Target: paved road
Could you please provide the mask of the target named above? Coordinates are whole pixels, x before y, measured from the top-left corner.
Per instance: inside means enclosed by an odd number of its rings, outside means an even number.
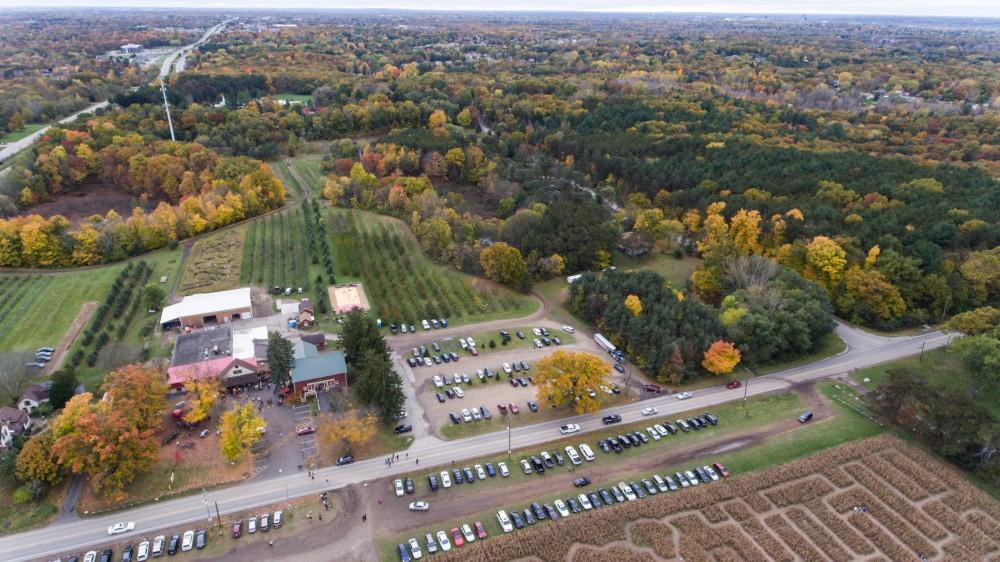
[[[0,559],[11,562],[24,561],[82,551],[108,542],[107,526],[121,520],[135,521],[137,530],[133,536],[149,536],[166,527],[206,521],[206,509],[199,494],[188,497],[151,504],[114,515],[54,524],[46,528],[0,538]],[[258,506],[279,503],[287,498],[314,494],[324,489],[334,488],[414,470],[415,464],[403,462],[387,466],[380,457],[345,466],[320,469],[314,481],[301,472],[264,480],[254,480],[242,485],[216,490],[208,494],[208,502],[217,502],[221,513],[226,514]],[[747,390],[750,396],[781,390],[803,381],[819,379],[918,353],[923,348],[932,349],[946,345],[951,336],[941,332],[932,332],[918,336],[877,341],[859,337],[847,352],[812,364],[752,379]],[[557,420],[516,428],[511,432],[511,444],[515,448],[539,444],[559,437],[558,426],[568,422],[579,423],[584,433],[601,429],[600,415],[618,412],[628,423],[641,418],[640,409],[650,406],[657,407],[661,415],[693,409],[700,410],[725,402],[742,398],[743,394],[720,386],[697,391],[692,398],[680,402],[671,396],[663,396],[613,408],[597,414]],[[503,452],[507,447],[507,433],[503,431],[447,442],[427,435],[418,436],[409,452],[410,457],[423,459],[421,465],[427,467]],[[849,328],[839,325],[838,332]]]
[[[5,145],[0,151],[0,162],[4,162],[10,157],[33,144],[36,140],[46,133],[51,125],[43,128],[38,131],[19,140]],[[92,105],[69,116],[59,120],[59,124],[65,124],[74,121],[80,114],[87,113],[91,113],[97,109],[108,106],[110,102],[104,101]]]
[[[208,40],[213,35],[217,34],[225,27],[229,20],[227,20],[209,29],[199,40],[191,44],[184,46],[168,55],[164,60],[161,65],[158,78],[162,80],[171,74],[172,70],[179,73],[185,69],[187,55],[195,48]]]

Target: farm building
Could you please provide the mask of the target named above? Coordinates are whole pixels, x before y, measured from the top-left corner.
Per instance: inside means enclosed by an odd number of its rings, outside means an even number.
[[[4,449],[10,446],[14,438],[20,435],[27,433],[31,426],[31,421],[28,414],[16,408],[8,407],[0,408],[0,449]]]
[[[175,389],[181,389],[186,382],[194,380],[217,379],[223,388],[232,388],[237,386],[257,383],[260,379],[255,361],[229,357],[220,357],[211,360],[170,367],[167,372],[168,376],[168,385]]]
[[[291,380],[294,394],[304,397],[313,395],[322,390],[331,390],[337,388],[346,388],[346,363],[344,355],[341,351],[320,354],[314,344],[301,340],[294,345],[294,356],[291,371]]]
[[[21,397],[18,403],[18,409],[28,414],[33,413],[41,404],[49,402],[49,393],[52,382],[48,382],[41,384],[32,384],[24,393]]]
[[[339,314],[345,314],[356,308],[367,311],[370,308],[368,300],[361,284],[357,283],[334,285],[328,287],[328,294],[333,312]]]
[[[164,330],[178,327],[187,328],[200,328],[206,326],[222,324],[235,320],[252,318],[251,288],[247,287],[225,291],[197,294],[184,297],[180,302],[168,306],[163,309],[160,322],[161,326]]]
[[[233,348],[233,334],[229,326],[217,326],[178,335],[171,357],[171,366],[176,366],[201,362],[222,357],[231,357]]]
[[[300,328],[310,328],[315,325],[315,321],[313,307],[308,299],[304,299],[298,304],[297,315],[297,323]]]

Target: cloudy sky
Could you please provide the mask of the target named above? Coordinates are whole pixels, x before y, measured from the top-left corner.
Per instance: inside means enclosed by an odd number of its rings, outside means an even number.
[[[725,0],[702,2],[690,0],[469,0],[458,2],[454,0],[357,0],[336,2],[309,0],[184,0],[0,0],[0,7],[115,7],[120,8],[151,7],[244,8],[271,9],[317,8],[336,9],[386,9],[506,11],[589,11],[612,12],[697,12],[728,13],[847,14],[976,17],[1000,17],[1000,0],[955,0],[944,2],[937,0],[881,0],[877,2],[861,0]]]

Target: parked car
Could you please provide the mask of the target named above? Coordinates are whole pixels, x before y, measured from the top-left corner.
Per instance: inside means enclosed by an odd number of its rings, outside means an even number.
[[[425,537],[425,545],[427,549],[428,554],[435,554],[438,550],[438,546],[432,534],[426,532]]]
[[[574,447],[570,445],[565,448],[566,453],[569,458],[571,463],[575,466],[582,464],[582,460]]]
[[[443,552],[451,551],[451,543],[448,538],[447,534],[443,531],[438,531],[437,535],[436,535],[438,543],[439,543]]]
[[[464,523],[461,528],[463,536],[465,539],[466,543],[474,542],[476,538],[471,526],[467,523]]]
[[[583,487],[587,486],[591,484],[591,480],[585,476],[583,477],[579,477],[575,479],[573,483],[575,487]]]
[[[719,463],[713,463],[714,469],[718,472],[721,477],[725,478],[730,476],[730,472],[722,465]]]
[[[655,394],[659,394],[663,391],[659,385],[651,384],[645,384],[643,387],[645,391]]]
[[[400,424],[394,428],[394,434],[402,434],[411,432],[413,429],[412,425],[408,424]]]
[[[179,535],[176,534],[172,535],[168,544],[167,554],[171,556],[175,555],[178,551],[180,547],[180,542],[181,540]]]
[[[476,464],[473,468],[474,468],[476,475],[479,480],[485,480],[487,477],[484,467],[480,464]]]
[[[799,416],[798,421],[801,423],[805,423],[809,421],[813,418],[814,415],[812,411],[807,411],[805,412]]]
[[[416,512],[425,512],[429,510],[429,502],[421,500],[422,501],[417,501],[409,503],[409,510]]]
[[[510,472],[505,462],[499,462],[497,465],[500,475],[505,478],[510,476]]]
[[[460,530],[457,528],[451,528],[451,534],[452,540],[457,548],[465,544],[465,541]]]
[[[247,530],[248,534],[252,534],[256,533],[257,529],[257,520],[256,516],[253,516],[248,519],[248,523]]]
[[[577,496],[577,498],[581,506],[584,510],[589,511],[593,509],[593,505],[587,495],[582,493]]]
[[[509,403],[508,405],[510,412],[514,414],[518,414],[519,412],[519,407],[514,403]]]
[[[154,557],[158,557],[163,555],[164,548],[166,541],[165,535],[159,535],[154,538],[152,545],[151,554]]]
[[[336,466],[341,466],[353,463],[354,459],[352,455],[343,456],[338,458],[336,462]]]
[[[447,489],[451,487],[452,485],[451,477],[447,471],[441,471],[440,474],[441,482],[441,486]]]
[[[205,530],[197,530],[195,537],[195,548],[200,550],[205,548],[207,543],[207,535]]]
[[[189,530],[185,532],[184,531],[183,535],[181,547],[181,551],[186,552],[192,550],[194,545],[194,530]]]
[[[513,523],[505,510],[501,510],[497,512],[497,520],[501,528],[504,533],[508,533],[513,532],[514,528]]]
[[[232,525],[232,529],[231,533],[233,538],[236,539],[240,538],[242,534],[242,529],[243,525],[242,520],[239,519],[234,521]]]
[[[531,412],[537,413],[539,409],[537,404],[534,400],[529,400],[527,403],[528,407]]]
[[[584,458],[589,462],[594,460],[595,456],[591,448],[586,443],[582,443],[579,447],[580,452]]]

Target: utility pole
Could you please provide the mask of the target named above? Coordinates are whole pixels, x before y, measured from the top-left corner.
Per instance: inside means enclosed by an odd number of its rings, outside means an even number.
[[[510,411],[509,413],[509,409],[506,415],[507,425],[508,447],[508,452],[507,450],[508,458],[508,462],[510,461],[511,453],[512,455],[511,438]]]
[[[920,351],[920,355],[918,361],[922,361],[922,360],[924,353],[926,342],[926,337],[925,335],[922,341]]]
[[[217,522],[219,527],[221,528],[221,515],[219,509],[218,503],[219,502],[215,501],[215,506],[217,517]]]
[[[753,375],[752,371],[748,367],[744,366],[743,369],[747,372],[747,376],[744,383],[744,390],[743,405],[746,417],[750,417],[749,411],[747,407],[748,389],[750,379]]]
[[[167,99],[166,89],[163,81],[161,78],[161,92],[163,97],[166,114],[168,120],[168,124],[172,141],[176,141],[174,130],[172,124],[172,120]]]

